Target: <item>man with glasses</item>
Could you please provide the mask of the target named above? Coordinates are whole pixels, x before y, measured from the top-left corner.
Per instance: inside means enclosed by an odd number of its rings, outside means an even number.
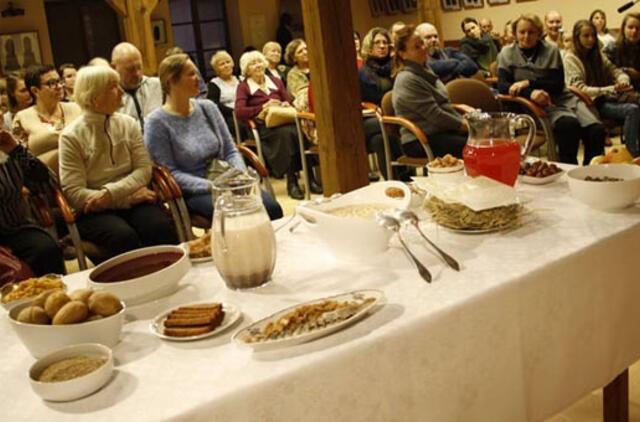
[[[460,42],[460,50],[472,59],[487,76],[490,74],[490,66],[497,58],[498,50],[490,35],[486,33],[483,33],[478,22],[475,18],[467,17],[461,23],[461,29],[465,35]]]
[[[58,142],[61,131],[81,114],[79,106],[73,102],[61,102],[63,95],[63,82],[54,67],[49,65],[37,65],[28,68],[24,78],[26,87],[34,100],[34,105],[17,113],[13,121],[13,130],[21,139],[32,153],[57,173],[58,167]]]
[[[458,50],[451,47],[442,48],[439,40],[439,36],[436,27],[428,23],[422,23],[416,27],[416,32],[422,39],[428,51],[428,56],[427,65],[436,73],[443,83],[462,77],[469,77],[475,74],[478,70],[476,63],[463,53]]]
[[[123,97],[123,107],[120,112],[127,114],[136,119],[140,125],[141,131],[144,131],[144,118],[154,110],[162,105],[163,96],[159,79],[156,77],[146,77],[142,71],[142,57],[140,51],[132,44],[124,42],[115,46],[112,52],[111,63],[113,67],[120,75],[120,83],[125,93]]]

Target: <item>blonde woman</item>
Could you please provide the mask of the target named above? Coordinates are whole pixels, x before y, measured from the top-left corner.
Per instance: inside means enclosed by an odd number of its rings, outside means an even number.
[[[272,77],[280,79],[286,85],[286,66],[279,63],[281,62],[282,56],[282,49],[279,43],[272,41],[268,41],[263,47],[262,53],[268,61],[268,65],[266,73]]]
[[[287,83],[286,85],[289,93],[294,99],[301,94],[303,90],[309,86],[310,76],[308,53],[307,45],[305,41],[299,38],[293,40],[287,45],[285,53],[285,61],[291,68],[287,75]]]
[[[15,131],[22,134],[26,138],[27,146],[34,155],[50,167],[54,172],[58,172],[58,152],[59,138],[62,130],[77,118],[81,113],[80,107],[74,102],[65,103],[61,102],[64,93],[63,88],[63,82],[55,68],[49,65],[38,65],[29,68],[25,75],[26,88],[34,99],[34,105],[17,113],[12,124]]]
[[[172,221],[156,202],[156,194],[147,188],[151,178],[152,162],[144,145],[138,123],[132,117],[116,112],[121,107],[123,94],[118,73],[109,67],[99,66],[86,66],[78,72],[75,87],[75,100],[82,108],[83,114],[64,130],[60,138],[60,176],[62,188],[72,207],[81,214],[76,223],[81,237],[103,247],[107,252],[106,256],[89,256],[94,263],[127,251],[144,246],[177,243],[177,238]]]
[[[215,103],[220,110],[230,131],[234,133],[233,113],[235,102],[237,88],[239,84],[238,78],[233,74],[234,66],[233,58],[226,51],[222,50],[217,52],[212,56],[210,64],[216,76],[208,83],[208,93],[207,98]]]
[[[162,108],[156,110],[149,115],[145,123],[145,143],[155,161],[165,166],[170,170],[183,191],[187,206],[190,211],[208,218],[212,218],[213,212],[210,181],[206,177],[209,165],[213,159],[225,161],[237,169],[244,170],[245,166],[243,159],[232,140],[218,107],[209,100],[193,98],[197,95],[199,78],[194,64],[185,53],[164,58],[159,67],[159,77],[166,100]],[[269,216],[273,219],[282,218],[282,211],[276,200],[263,190],[262,198]]]

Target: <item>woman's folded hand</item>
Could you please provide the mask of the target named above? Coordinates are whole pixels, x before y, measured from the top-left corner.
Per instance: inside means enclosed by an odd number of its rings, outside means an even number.
[[[89,197],[89,198],[85,203],[83,210],[85,214],[101,212],[111,207],[112,201],[111,194],[106,190],[101,190],[101,191]]]
[[[156,193],[145,186],[143,186],[132,194],[131,204],[133,205],[145,202],[152,203],[156,201]]]

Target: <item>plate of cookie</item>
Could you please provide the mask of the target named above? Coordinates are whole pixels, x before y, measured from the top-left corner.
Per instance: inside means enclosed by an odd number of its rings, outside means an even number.
[[[166,340],[177,341],[194,341],[217,335],[229,328],[241,318],[241,312],[236,305],[228,303],[207,303],[199,302],[179,306],[166,311],[155,317],[150,325],[151,332],[158,337]]]
[[[212,233],[208,232],[200,237],[196,239],[186,242],[182,244],[184,248],[188,253],[191,261],[193,263],[207,262],[212,260],[211,238],[211,234]]]

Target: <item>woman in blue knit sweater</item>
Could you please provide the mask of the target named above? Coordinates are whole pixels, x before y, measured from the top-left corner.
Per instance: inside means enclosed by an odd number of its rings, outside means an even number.
[[[159,76],[166,100],[164,105],[150,114],[145,120],[144,141],[154,161],[168,168],[182,189],[188,209],[210,219],[213,213],[210,182],[206,177],[208,165],[214,159],[224,160],[234,167],[242,170],[246,168],[242,157],[235,146],[221,113],[216,105],[209,100],[195,99],[199,91],[199,78],[195,66],[187,54],[178,54],[164,58],[159,67]],[[271,220],[282,217],[282,210],[277,202],[267,193],[263,191],[261,196]]]

